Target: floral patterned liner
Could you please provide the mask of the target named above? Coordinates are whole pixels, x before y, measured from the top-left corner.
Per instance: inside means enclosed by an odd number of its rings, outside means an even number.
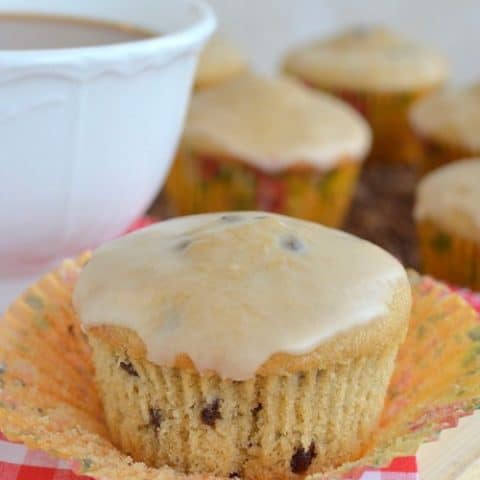
[[[96,478],[122,480],[165,480],[188,477],[167,467],[155,469],[134,461],[116,449],[110,442],[102,417],[101,407],[93,382],[93,371],[86,342],[71,306],[71,291],[81,268],[89,256],[85,255],[75,261],[67,261],[56,271],[46,276],[24,294],[9,310],[0,324],[0,428],[9,439],[24,442],[28,447],[42,449],[54,456],[71,460],[75,471]],[[394,457],[414,454],[422,442],[435,440],[441,430],[456,426],[460,417],[472,414],[475,409],[480,409],[480,323],[474,309],[447,287],[429,278],[411,273],[414,301],[410,331],[399,355],[380,425],[371,445],[360,459],[323,474],[311,475],[311,479],[338,478],[358,479],[368,467],[382,467],[388,465]],[[208,478],[197,474],[188,478]]]

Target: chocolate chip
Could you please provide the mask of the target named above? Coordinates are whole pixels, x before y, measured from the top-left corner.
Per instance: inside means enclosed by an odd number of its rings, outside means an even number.
[[[237,472],[231,472],[228,476],[228,478],[232,478],[230,479],[237,478],[241,478],[240,474]]]
[[[121,361],[119,365],[120,365],[120,369],[121,368],[125,371],[131,376],[135,376],[137,377],[139,376],[138,373],[132,364],[133,363],[131,363],[127,361]]]
[[[263,408],[263,407],[262,403],[258,403],[251,411],[253,416],[256,417],[258,414]]]
[[[229,215],[224,215],[220,217],[220,219],[222,222],[229,223],[235,223],[239,222],[243,220],[242,216],[238,215],[231,214]]]
[[[291,459],[290,465],[292,473],[303,473],[307,471],[316,455],[316,451],[314,442],[311,443],[307,451],[301,445],[295,452]]]
[[[175,250],[180,251],[182,251],[188,248],[188,247],[191,243],[191,240],[185,239],[180,242],[175,246]]]
[[[212,427],[214,427],[217,420],[222,418],[219,409],[220,404],[218,399],[215,399],[214,401],[204,407],[201,412],[201,418],[203,423]]]
[[[149,410],[149,421],[150,425],[155,429],[153,430],[157,430],[160,428],[162,420],[162,413],[160,409],[150,407]]]
[[[294,235],[290,235],[282,239],[281,243],[284,248],[291,251],[296,252],[297,252],[301,251],[304,247],[303,243],[296,237]]]
[[[72,336],[74,336],[75,332],[74,326],[75,325],[71,324],[69,325],[68,325],[67,329],[68,333]]]

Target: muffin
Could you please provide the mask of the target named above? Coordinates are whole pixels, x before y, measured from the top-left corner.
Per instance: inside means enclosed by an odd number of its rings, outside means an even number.
[[[480,155],[480,83],[469,87],[457,88],[451,88],[431,95],[416,104],[413,108],[410,116],[413,129],[422,141],[423,151],[422,172],[427,173],[447,163],[469,157]]]
[[[462,160],[440,168],[425,176],[418,186],[414,215],[417,222],[423,266],[426,272],[431,275],[458,285],[467,286],[475,290],[480,290],[480,158]]]
[[[435,52],[380,27],[371,28],[354,28],[343,32],[333,37],[316,41],[293,51],[288,55],[284,63],[284,70],[314,88],[328,91],[349,102],[364,115],[372,127],[374,138],[370,160],[379,162],[416,164],[420,151],[420,147],[409,126],[408,119],[409,108],[415,101],[441,86],[447,77],[447,63],[444,58]]]
[[[182,215],[230,210],[259,210],[275,212],[319,222],[331,226],[340,226],[348,209],[361,166],[370,146],[370,134],[368,126],[356,112],[347,105],[331,96],[315,92],[288,78],[267,78],[248,73],[228,83],[194,95],[179,151],[166,184],[166,192],[174,211]]]
[[[410,286],[404,269],[392,256],[374,245],[347,234],[312,223],[272,214],[247,212],[200,215],[169,220],[99,248],[81,274],[74,292],[74,305],[92,346],[96,379],[112,441],[133,458],[157,467],[168,465],[182,472],[257,479],[293,479],[358,458],[376,427],[398,349],[406,333],[411,302]]]
[[[238,50],[223,37],[215,35],[209,42],[202,53],[200,57],[195,79],[195,89],[196,91],[216,85],[227,81],[244,72],[247,68],[247,62],[242,53]]]

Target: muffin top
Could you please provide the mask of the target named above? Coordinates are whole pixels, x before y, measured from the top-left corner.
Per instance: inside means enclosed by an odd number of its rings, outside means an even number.
[[[361,90],[362,91],[408,91],[414,89],[434,86],[444,81],[448,72],[447,62],[441,55],[421,45],[393,33],[383,27],[356,27],[343,32],[333,37],[322,39],[293,51],[286,57],[285,70],[314,85],[325,88]]]
[[[244,380],[258,374],[276,373],[305,368],[309,358],[302,355],[324,346],[319,355],[334,357],[336,361],[348,360],[366,349],[381,348],[399,338],[404,333],[410,307],[410,289],[406,273],[399,262],[380,248],[350,235],[315,224],[282,216],[257,212],[200,215],[169,220],[109,243],[97,250],[81,274],[74,292],[74,305],[83,325],[88,329],[103,326],[125,327],[135,332],[145,345],[148,358],[154,363],[173,366],[191,366],[201,373],[213,372],[224,378]],[[114,342],[123,337],[114,333],[110,340]],[[128,353],[135,355],[134,348]]]
[[[432,220],[451,233],[457,233],[469,239],[480,242],[480,158],[458,161],[436,170],[424,177],[417,187],[417,196],[415,210],[415,216],[417,220]]]
[[[460,146],[471,150],[475,152],[480,151],[480,83],[468,87],[444,90],[430,95],[416,104],[411,111],[411,119],[413,127],[421,134],[441,142],[445,142],[453,146]]]
[[[194,96],[185,128],[184,144],[199,154],[223,156],[237,158],[265,171],[280,171],[293,165],[311,165],[321,168],[329,168],[344,160],[360,162],[369,150],[371,137],[368,125],[351,107],[331,96],[315,92],[290,79],[284,78],[267,78],[250,74],[245,74],[225,84],[201,92]]]
[[[247,63],[245,57],[234,46],[227,42],[225,38],[215,35],[206,46],[200,57],[195,80],[195,87],[200,88],[207,86],[212,85],[218,82],[225,80],[238,74],[247,69]]]

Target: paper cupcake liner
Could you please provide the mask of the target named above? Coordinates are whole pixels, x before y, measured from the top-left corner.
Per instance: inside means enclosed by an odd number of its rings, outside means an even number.
[[[468,287],[474,290],[480,290],[480,243],[474,241],[446,231],[431,221],[423,221],[418,224],[418,229],[420,248],[422,259],[423,268],[426,273],[449,282],[456,285]]]
[[[409,110],[415,102],[429,93],[434,89],[413,90],[408,92],[390,92],[381,93],[331,89],[325,89],[348,103],[364,116],[371,126],[373,133],[373,146],[367,161],[374,163],[396,163],[418,165],[421,158],[421,145],[409,123]]]
[[[305,166],[292,168],[282,172],[269,174],[256,169],[244,162],[234,159],[206,157],[196,154],[185,146],[180,148],[166,184],[166,193],[175,212],[180,215],[231,210],[260,210],[274,212],[318,222],[333,227],[341,226],[351,203],[361,164],[357,161],[348,160],[340,161],[337,167],[328,171],[321,171]]]
[[[422,148],[422,158],[419,171],[422,176],[432,171],[449,163],[471,157],[480,156],[480,151],[475,151],[463,146],[450,144],[421,134],[417,134]]]
[[[54,456],[70,460],[76,472],[100,479],[136,480],[199,479],[207,476],[186,476],[166,467],[155,469],[134,461],[116,449],[109,440],[94,382],[89,350],[71,306],[71,291],[82,266],[88,259],[87,255],[76,261],[67,261],[57,271],[46,276],[30,289],[9,309],[0,325],[0,429],[11,441],[21,441],[29,447],[43,450]],[[371,444],[357,461],[342,465],[339,469],[312,476],[312,478],[341,478],[358,479],[367,467],[384,467],[395,457],[414,454],[422,442],[434,440],[442,429],[455,426],[460,418],[480,408],[480,325],[476,312],[460,297],[443,285],[428,278],[412,275],[414,302],[410,329],[405,343],[401,348],[379,427]]]

